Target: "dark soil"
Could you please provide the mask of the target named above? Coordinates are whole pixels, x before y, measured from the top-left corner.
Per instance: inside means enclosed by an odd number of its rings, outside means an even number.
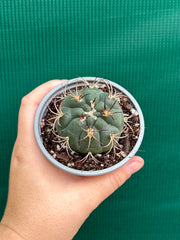
[[[64,143],[59,141],[57,136],[57,132],[52,130],[53,120],[48,120],[50,119],[57,116],[49,110],[49,108],[47,112],[40,124],[41,126],[41,136],[43,140],[43,143],[46,149],[52,156],[55,159],[59,162],[71,168],[87,171],[92,171],[101,170],[107,168],[116,164],[124,159],[131,151],[135,145],[137,141],[140,131],[140,126],[138,113],[129,99],[129,98],[122,93],[120,100],[120,105],[123,111],[124,116],[127,121],[125,125],[125,131],[120,135],[125,138],[120,139],[118,143],[117,148],[105,153],[97,154],[94,157],[81,154],[70,150],[66,152],[66,148]],[[49,105],[49,107],[52,111],[57,112],[54,105],[54,98]],[[104,91],[108,92],[107,86],[103,83],[99,88]],[[57,104],[58,108],[61,102],[60,96],[56,96]]]

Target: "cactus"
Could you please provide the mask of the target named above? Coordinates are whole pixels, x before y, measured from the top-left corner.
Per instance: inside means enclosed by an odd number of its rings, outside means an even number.
[[[74,91],[69,90],[69,91],[63,99],[60,104],[59,108],[56,107],[57,112],[55,117],[54,126],[60,138],[65,140],[69,148],[76,152],[91,155],[109,151],[117,144],[123,130],[124,124],[124,116],[117,98],[113,95],[107,92],[104,92],[100,89],[96,87],[92,87],[88,86],[78,90],[77,85]]]

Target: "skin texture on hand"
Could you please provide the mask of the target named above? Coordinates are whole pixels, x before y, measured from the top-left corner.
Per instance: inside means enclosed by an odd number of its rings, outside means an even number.
[[[47,93],[64,80],[52,80],[38,87],[22,99],[19,115],[18,124],[18,133],[12,155],[10,171],[9,188],[8,199],[6,209],[0,225],[0,239],[20,239],[67,240],[72,239],[89,214],[105,199],[125,182],[129,177],[143,166],[144,162],[142,158],[135,156],[127,163],[119,169],[111,173],[100,176],[90,177],[85,177],[72,175],[59,169],[47,160],[38,148],[34,135],[34,131],[33,127],[35,112],[40,102]]]

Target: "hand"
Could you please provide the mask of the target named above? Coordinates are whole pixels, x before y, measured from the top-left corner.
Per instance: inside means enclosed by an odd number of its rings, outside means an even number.
[[[10,171],[9,190],[7,205],[0,226],[0,239],[46,239],[50,240],[52,239],[67,240],[72,239],[82,224],[92,211],[106,198],[124,183],[129,177],[143,166],[143,159],[139,157],[135,156],[121,168],[111,173],[100,176],[92,177],[85,177],[72,175],[59,169],[47,160],[40,151],[35,140],[33,126],[35,113],[38,106],[43,97],[53,88],[63,82],[59,80],[52,80],[38,87],[22,99],[19,115],[18,126],[18,135],[14,147],[12,155]]]

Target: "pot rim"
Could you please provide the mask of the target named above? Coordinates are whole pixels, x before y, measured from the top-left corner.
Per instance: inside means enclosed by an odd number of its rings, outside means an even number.
[[[128,155],[122,160],[118,163],[108,168],[102,170],[90,171],[86,171],[74,169],[66,166],[62,164],[52,157],[48,152],[44,146],[43,143],[42,139],[40,135],[41,129],[39,124],[44,114],[47,109],[47,107],[53,98],[54,97],[58,94],[59,90],[59,89],[63,89],[67,84],[67,86],[71,85],[74,87],[77,82],[82,83],[78,85],[84,85],[82,79],[92,82],[99,79],[103,78],[91,77],[79,77],[67,81],[60,84],[54,88],[43,98],[38,107],[36,111],[34,122],[34,132],[36,141],[41,151],[46,158],[57,167],[65,171],[76,175],[85,176],[93,176],[102,175],[113,171],[121,167],[133,157],[138,150],[142,142],[144,134],[144,118],[141,109],[139,105],[133,96],[124,88],[118,84],[111,81],[107,79],[103,79],[104,80],[108,82],[115,88],[124,93],[130,99],[133,104],[139,115],[140,127],[140,133],[137,141],[134,147]]]

